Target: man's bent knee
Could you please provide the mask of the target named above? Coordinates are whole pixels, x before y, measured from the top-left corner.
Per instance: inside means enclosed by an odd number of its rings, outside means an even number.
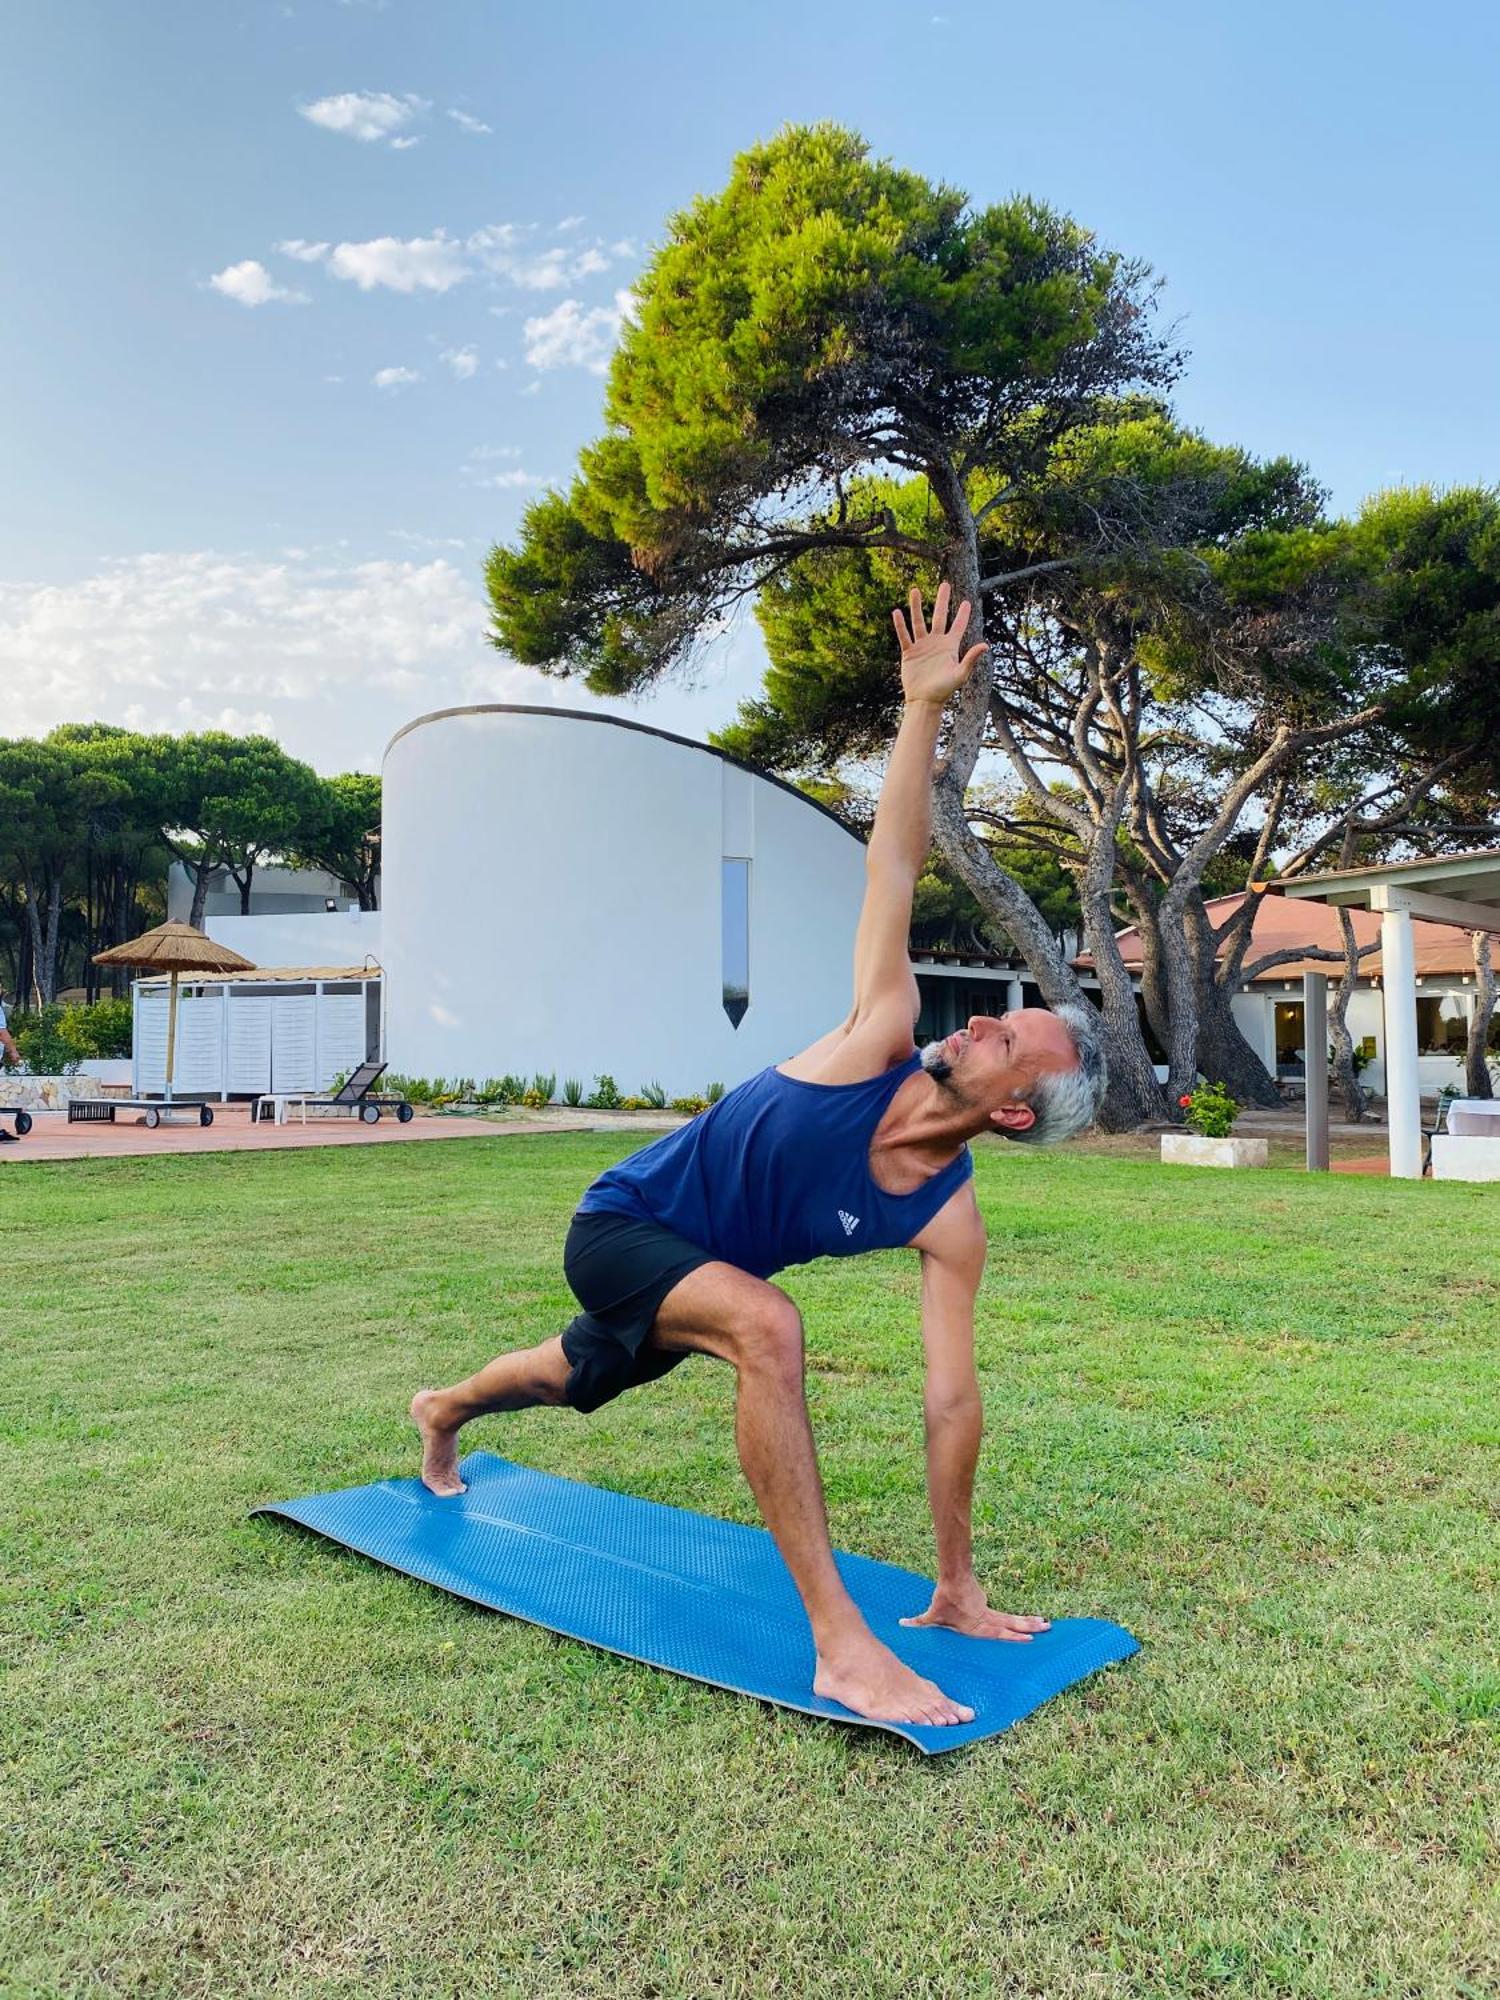
[[[738,1331],[734,1359],[738,1368],[801,1381],[804,1367],[803,1325],[801,1315],[794,1303],[777,1289],[768,1287],[766,1295],[757,1304]]]
[[[567,1387],[572,1365],[563,1351],[560,1340],[553,1339],[530,1350],[531,1370],[530,1388],[538,1403],[550,1406],[559,1406],[568,1402]]]

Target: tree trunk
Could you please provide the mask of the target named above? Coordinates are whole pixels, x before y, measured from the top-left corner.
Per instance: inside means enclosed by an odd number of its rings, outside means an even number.
[[[1147,1023],[1164,1054],[1170,1046],[1170,1015],[1162,957],[1157,905],[1147,889],[1140,882],[1131,882],[1127,877],[1125,891],[1140,939],[1142,956],[1140,999]]]
[[[1223,1083],[1241,1105],[1278,1109],[1283,1100],[1261,1057],[1245,1037],[1233,1015],[1232,998],[1239,982],[1225,977],[1243,961],[1243,943],[1232,934],[1225,942],[1225,961],[1219,961],[1213,923],[1200,889],[1190,898],[1185,911],[1185,927],[1196,956],[1199,978],[1198,1067],[1206,1077]]]
[[[1357,941],[1351,915],[1345,907],[1338,910],[1344,953],[1344,965],[1329,1007],[1328,1024],[1332,1053],[1333,1081],[1350,1123],[1362,1122],[1367,1106],[1366,1094],[1355,1071],[1353,1039],[1347,1024],[1347,1010],[1357,982],[1359,962]],[[1307,1055],[1309,1072],[1315,1053],[1309,1048]]]
[[[31,946],[31,974],[37,1005],[49,1005],[56,998],[58,946],[62,891],[61,873],[52,872],[46,883],[44,899],[38,897],[36,881],[28,873],[24,879],[28,928]]]
[[[1017,946],[1049,1007],[1092,1005],[1032,899],[999,864],[968,823],[963,806],[988,723],[993,678],[988,657],[960,690],[953,704],[946,758],[934,776],[932,807],[934,837],[945,859],[992,919],[1001,925]],[[1110,1081],[1096,1123],[1105,1131],[1132,1130],[1165,1110],[1141,1032],[1133,988],[1115,945],[1109,893],[1113,878],[1114,824],[1107,831],[1109,865],[1097,893],[1084,889],[1086,936],[1090,901],[1103,906],[1089,941],[1101,979],[1101,1033]],[[955,597],[972,605],[968,645],[985,637],[976,526],[960,481],[950,465],[940,461],[929,468],[929,477],[953,536],[946,573]]]
[[[1114,918],[1107,886],[1084,890],[1083,907],[1085,942],[1094,960],[1100,983],[1100,1010],[1110,1083],[1097,1123],[1108,1132],[1128,1131],[1171,1115],[1142,1034],[1136,992],[1116,942]]]
[[[1493,1084],[1487,1060],[1489,1026],[1496,1007],[1497,981],[1492,959],[1492,940],[1488,932],[1474,932],[1471,937],[1476,974],[1476,996],[1467,1039],[1466,1060],[1466,1091],[1470,1097],[1489,1098],[1493,1096]]]
[[[1199,976],[1196,951],[1191,946],[1184,918],[1184,900],[1174,884],[1163,901],[1159,915],[1160,950],[1170,1013],[1168,1051],[1169,1071],[1165,1094],[1169,1105],[1175,1107],[1194,1088],[1199,1068]]]
[[[193,868],[193,864],[188,864],[194,875],[194,887],[189,922],[192,927],[201,931],[204,927],[204,916],[208,886],[209,863],[205,861]]]

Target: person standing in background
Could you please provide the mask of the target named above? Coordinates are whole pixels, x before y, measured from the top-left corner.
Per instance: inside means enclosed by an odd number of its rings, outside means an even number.
[[[4,990],[0,987],[0,1069],[7,1067],[20,1068],[22,1059],[9,1027],[4,1003]],[[15,1133],[0,1131],[0,1142],[13,1143],[16,1138]]]

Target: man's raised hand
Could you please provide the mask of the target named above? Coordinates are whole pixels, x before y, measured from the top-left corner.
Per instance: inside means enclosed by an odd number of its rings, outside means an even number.
[[[959,649],[970,623],[971,604],[964,599],[949,625],[947,616],[951,589],[945,580],[938,589],[930,625],[924,620],[921,590],[911,590],[909,617],[898,607],[892,613],[900,648],[903,688],[907,703],[931,703],[940,706],[965,682],[988,648],[979,643],[960,656]]]

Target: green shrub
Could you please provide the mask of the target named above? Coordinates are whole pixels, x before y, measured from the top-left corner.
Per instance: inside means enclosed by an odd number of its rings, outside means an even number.
[[[707,1109],[707,1100],[700,1096],[685,1096],[670,1100],[670,1109],[676,1112],[691,1115],[695,1115]]]
[[[712,1082],[706,1087],[705,1098],[707,1104],[711,1105],[719,1101],[725,1094],[725,1087],[722,1082]]]
[[[74,1073],[83,1059],[74,1041],[63,1033],[62,1022],[65,1010],[60,1004],[50,1003],[36,1010],[10,1016],[10,1030],[19,1052],[31,1071],[39,1075],[66,1075]]]
[[[582,1103],[584,1086],[579,1078],[569,1077],[564,1080],[562,1091],[564,1103],[569,1106],[576,1107]]]
[[[641,1086],[639,1096],[642,1106],[659,1109],[664,1108],[667,1102],[667,1092],[658,1080]]]
[[[62,1009],[59,1032],[65,1041],[75,1048],[80,1060],[111,1060],[127,1058],[132,1054],[132,1002],[125,998],[109,998],[87,1005],[72,1005]]]
[[[1181,1097],[1179,1103],[1185,1114],[1185,1122],[1192,1131],[1204,1137],[1217,1138],[1229,1136],[1236,1118],[1242,1108],[1222,1083],[1202,1083],[1194,1091]]]
[[[550,1101],[549,1096],[534,1086],[529,1086],[523,1094],[521,1102],[526,1108],[537,1109],[546,1107]]]
[[[556,1093],[556,1074],[535,1073],[531,1080],[530,1091],[540,1097],[542,1103],[550,1103]]]
[[[435,1086],[429,1080],[419,1077],[410,1077],[397,1073],[388,1073],[382,1080],[382,1089],[403,1098],[414,1105],[426,1105],[432,1103]]]
[[[132,1050],[132,1003],[127,999],[110,998],[91,1004],[50,1003],[37,1010],[16,1010],[10,1017],[11,1030],[23,1057],[35,1074],[72,1074],[82,1062],[129,1058]]]
[[[502,1079],[490,1077],[478,1085],[475,1094],[476,1101],[482,1105],[489,1106],[504,1102]]]
[[[586,1107],[598,1109],[617,1109],[622,1107],[622,1100],[615,1081],[611,1075],[596,1075],[594,1089],[583,1101]]]

